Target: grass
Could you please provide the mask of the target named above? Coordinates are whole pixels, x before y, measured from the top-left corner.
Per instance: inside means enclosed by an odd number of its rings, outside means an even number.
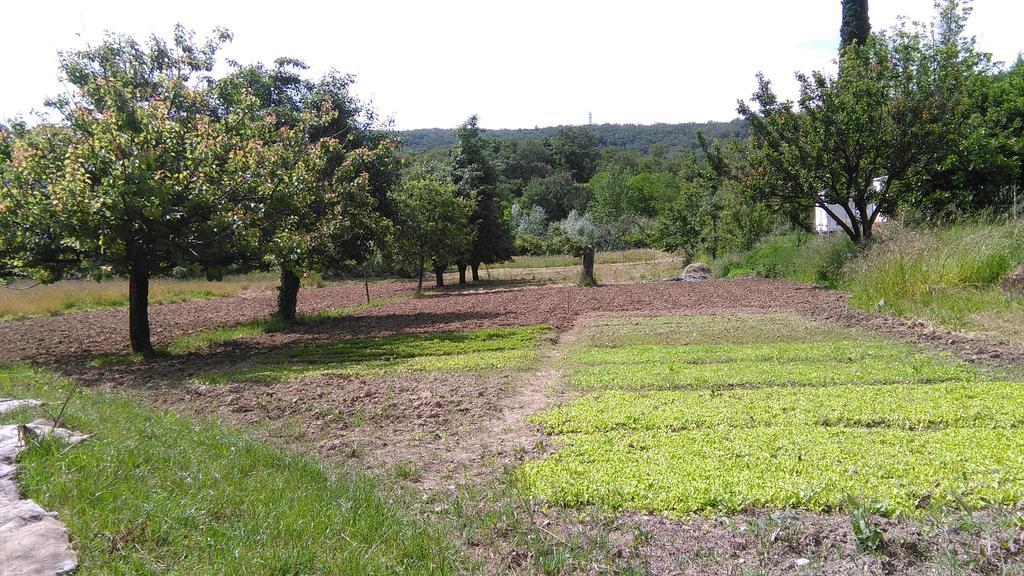
[[[111,279],[100,282],[85,280],[67,280],[48,285],[33,286],[29,283],[21,282],[10,287],[0,287],[0,320],[6,320],[59,314],[76,311],[109,308],[128,307],[128,282],[122,279]],[[227,276],[223,281],[183,280],[160,278],[152,280],[150,284],[150,303],[161,304],[232,296],[251,291],[268,291],[277,286],[278,280],[274,274],[251,274],[239,276]]]
[[[846,508],[852,502],[863,502],[885,515],[918,515],[918,502],[928,500],[936,507],[959,505],[1016,505],[1024,499],[1024,383],[984,380],[985,372],[905,344],[792,316],[620,319],[591,324],[568,358],[571,383],[591,393],[533,417],[562,448],[550,457],[526,463],[517,474],[524,488],[537,498],[563,505],[660,512],[673,516],[728,513],[758,508],[800,508],[821,511]],[[653,345],[662,333],[673,336],[674,341]]]
[[[773,278],[785,278],[832,287],[838,287],[843,282],[842,269],[844,264],[856,255],[856,247],[843,235],[821,236],[802,233],[792,233],[783,235],[767,237],[747,253],[726,255],[718,259],[713,266],[718,276],[727,277],[755,276]]]
[[[346,375],[415,372],[454,371],[472,371],[521,367],[536,359],[536,346],[540,337],[549,332],[550,328],[543,326],[521,328],[501,329],[484,329],[468,332],[451,332],[397,335],[379,338],[351,339],[328,343],[308,343],[258,358],[251,366],[223,373],[208,374],[198,378],[210,383],[244,381],[282,381],[317,375]]]
[[[582,264],[579,257],[566,254],[564,255],[538,256],[516,256],[509,262],[496,265],[497,268],[510,269],[543,268],[578,266]],[[631,250],[600,252],[595,253],[595,264],[632,263],[648,262],[671,257],[666,253],[652,249],[636,249]]]
[[[640,283],[660,280],[681,273],[684,264],[682,260],[667,253],[651,250],[630,250],[615,252],[600,252],[595,255],[596,273],[602,284]],[[581,258],[568,255],[554,256],[527,256],[517,257],[512,261],[484,269],[480,274],[484,279],[509,282],[532,282],[577,285],[582,267]],[[454,284],[456,277],[451,274],[445,281],[450,284]]]
[[[197,333],[178,336],[167,346],[166,351],[173,355],[182,355],[197,352],[225,342],[252,337],[286,328],[289,324],[275,317],[269,317],[233,326],[219,328]],[[310,315],[299,316],[297,324],[315,324],[404,300],[409,296],[394,296],[356,305],[326,310]]]
[[[852,304],[860,308],[877,310],[890,314],[926,319],[960,330],[986,331],[1001,335],[1020,336],[1011,330],[1024,315],[1024,298],[1001,291],[997,283],[1024,260],[1024,224],[1017,222],[1003,224],[963,224],[925,231],[903,231],[874,246],[846,269]],[[1008,335],[1004,328],[1011,328]]]
[[[1017,341],[1024,341],[1024,295],[1004,292],[999,286],[1000,280],[1024,262],[1024,222],[1012,221],[1003,223],[969,222],[933,228],[904,228],[893,222],[880,230],[873,243],[862,250],[855,248],[843,235],[817,236],[790,234],[768,237],[750,252],[723,256],[713,264],[717,274],[726,277],[744,276],[781,277],[850,291],[850,305],[863,309],[933,322],[954,330],[979,332]]]
[[[19,482],[27,495],[59,514],[68,526],[82,565],[77,574],[432,574],[454,574],[462,562],[440,533],[406,515],[382,487],[368,478],[275,449],[232,429],[150,410],[128,397],[85,391],[71,397],[65,425],[95,435],[72,450],[50,440],[33,446],[20,457]],[[0,366],[0,395],[61,402],[68,392],[68,381],[25,366]],[[7,422],[25,421],[34,415],[24,411],[3,416]]]

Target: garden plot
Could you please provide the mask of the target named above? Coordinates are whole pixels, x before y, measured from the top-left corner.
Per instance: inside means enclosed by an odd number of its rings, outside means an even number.
[[[974,368],[907,344],[786,315],[778,316],[689,317],[609,320],[590,326],[567,356],[568,379],[587,395],[533,417],[562,447],[554,454],[521,467],[519,477],[534,495],[568,506],[595,504],[618,510],[656,511],[672,516],[766,508],[837,509],[856,500],[886,514],[911,513],[929,506],[1015,504],[1024,499],[1024,383],[988,380]]]
[[[363,376],[415,372],[476,371],[523,367],[537,358],[536,346],[538,339],[552,330],[544,325],[523,328],[485,329],[468,332],[449,332],[393,335],[388,337],[348,339],[332,342],[308,342],[258,357],[245,366],[226,372],[208,374],[198,377],[196,381],[212,383],[245,382],[279,382],[318,376]]]

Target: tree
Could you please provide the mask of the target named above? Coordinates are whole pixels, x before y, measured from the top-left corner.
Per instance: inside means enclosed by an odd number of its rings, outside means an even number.
[[[842,9],[841,40],[840,44],[841,50],[855,43],[863,45],[867,43],[871,33],[868,5],[868,0],[842,0]]]
[[[586,211],[589,192],[585,186],[575,183],[568,172],[556,172],[547,177],[531,179],[522,192],[522,201],[525,206],[537,206],[544,210],[548,222],[562,220],[573,210],[581,213]]]
[[[426,174],[422,174],[412,179],[408,180],[401,185],[395,197],[398,215],[398,228],[397,239],[404,255],[413,261],[418,272],[418,291],[422,289],[423,277],[426,264],[429,260],[433,264],[437,277],[437,287],[443,286],[443,273],[450,263],[463,256],[473,243],[473,232],[470,220],[475,204],[474,199],[461,196],[453,184]]]
[[[129,282],[129,320],[132,351],[152,354],[148,313],[149,278],[180,265],[200,267],[213,279],[255,243],[245,222],[251,205],[260,201],[262,183],[248,171],[261,163],[261,143],[274,131],[251,99],[240,99],[238,106],[225,113],[217,112],[208,74],[213,69],[219,47],[231,37],[223,30],[199,45],[191,33],[178,26],[170,42],[153,36],[145,46],[126,36],[108,35],[98,47],[60,54],[61,78],[72,88],[68,95],[46,102],[64,120],[54,124],[41,124],[16,137],[0,181],[0,253],[16,271],[47,283],[72,275],[127,275]]]
[[[371,244],[386,235],[394,215],[389,196],[398,175],[394,141],[372,132],[373,116],[350,93],[351,77],[332,72],[315,82],[300,76],[306,66],[299,60],[280,58],[271,69],[258,64],[238,68],[218,85],[222,99],[230,105],[247,94],[255,95],[263,109],[274,117],[277,129],[272,147],[267,147],[268,159],[260,168],[273,185],[271,193],[254,221],[258,223],[263,265],[280,270],[281,278],[278,294],[278,316],[294,321],[302,273],[309,271],[325,271],[352,260],[363,261],[370,253]]]
[[[464,198],[475,198],[476,203],[471,219],[474,231],[474,242],[465,259],[455,261],[459,271],[459,283],[464,283],[467,264],[472,268],[473,281],[479,280],[479,265],[505,261],[511,258],[513,249],[513,232],[497,193],[498,173],[486,153],[487,144],[481,136],[477,118],[475,114],[456,130],[458,141],[451,154],[452,179],[459,194]]]
[[[739,112],[749,123],[754,145],[755,168],[746,175],[746,183],[782,205],[801,207],[819,206],[835,219],[855,244],[870,239],[879,214],[890,212],[909,194],[909,184],[933,168],[938,160],[948,155],[953,144],[962,140],[973,121],[969,85],[983,71],[984,61],[963,52],[963,45],[935,40],[931,30],[899,28],[886,35],[872,35],[864,45],[853,44],[842,53],[839,75],[816,72],[809,75],[797,74],[801,93],[797,103],[779,100],[764,77],[759,75],[759,88],[753,98],[757,110],[740,101]]]
[[[586,183],[592,178],[597,169],[599,156],[596,137],[591,129],[587,127],[566,127],[561,129],[551,142],[552,153],[571,174],[576,183]]]

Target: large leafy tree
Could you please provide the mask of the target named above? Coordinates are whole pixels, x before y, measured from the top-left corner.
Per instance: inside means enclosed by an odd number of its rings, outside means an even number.
[[[524,189],[522,195],[522,202],[524,206],[536,206],[541,208],[544,212],[548,221],[558,221],[566,218],[570,211],[585,212],[587,207],[589,192],[585,186],[575,183],[568,172],[555,172],[549,176],[531,179]]]
[[[559,130],[558,134],[553,138],[550,144],[553,155],[572,176],[577,183],[586,183],[592,178],[597,169],[600,155],[597,146],[597,140],[595,135],[589,127],[566,127]]]
[[[301,76],[306,66],[299,60],[281,58],[272,69],[259,64],[238,68],[218,86],[223,101],[232,103],[251,94],[275,121],[277,139],[267,148],[269,159],[262,167],[273,187],[254,222],[258,222],[258,231],[264,247],[262,264],[280,270],[281,280],[278,297],[278,315],[287,321],[295,318],[302,273],[309,271],[324,271],[353,260],[364,261],[374,241],[381,241],[391,226],[394,215],[389,194],[398,176],[394,141],[373,130],[374,115],[350,94],[351,77],[332,73],[315,82]]]
[[[123,275],[129,278],[130,341],[134,352],[152,353],[148,313],[149,279],[182,264],[202,268],[213,278],[256,244],[246,223],[251,206],[260,202],[262,181],[249,173],[262,159],[262,142],[272,136],[273,126],[258,113],[254,100],[242,97],[230,111],[218,111],[209,86],[218,48],[231,37],[225,30],[199,44],[190,32],[178,26],[170,41],[154,37],[143,45],[126,36],[109,35],[98,47],[62,53],[60,60],[62,79],[70,88],[67,95],[46,102],[63,120],[36,126],[15,138],[3,174],[0,196],[0,253],[16,271],[47,283],[72,275]]]
[[[474,231],[474,240],[467,254],[454,260],[459,269],[460,283],[464,283],[467,263],[472,269],[473,280],[479,280],[479,265],[507,261],[512,255],[514,235],[497,190],[498,174],[496,169],[488,155],[488,144],[482,136],[478,124],[478,118],[474,115],[456,129],[458,141],[451,154],[452,179],[459,194],[464,198],[475,198],[475,206],[471,219]]]
[[[799,74],[800,96],[796,103],[778,99],[765,77],[759,75],[759,88],[753,98],[754,107],[740,101],[739,112],[748,121],[754,145],[755,168],[746,175],[747,183],[782,205],[801,207],[819,206],[833,217],[855,244],[871,238],[879,214],[890,212],[909,196],[914,181],[926,175],[976,124],[971,89],[978,76],[987,72],[987,60],[944,33],[965,17],[951,1],[936,29],[900,27],[885,35],[872,35],[865,44],[852,44],[842,52],[839,75],[817,71],[809,75]]]
[[[461,196],[453,184],[445,178],[423,172],[402,183],[395,196],[399,221],[397,237],[399,246],[406,258],[410,259],[417,270],[418,290],[422,289],[424,271],[427,262],[431,262],[435,270],[437,287],[443,286],[443,273],[450,263],[467,252],[472,244],[474,232],[470,220],[475,207],[474,198]]]

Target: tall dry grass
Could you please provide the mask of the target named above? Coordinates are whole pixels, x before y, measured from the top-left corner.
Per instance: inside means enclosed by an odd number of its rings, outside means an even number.
[[[999,281],[1024,262],[1024,222],[1013,221],[1001,224],[965,223],[940,228],[916,230],[894,228],[887,231],[885,238],[848,265],[844,272],[853,305],[865,309],[872,309],[891,314],[931,320],[955,329],[988,332],[1018,340],[1022,331],[1014,327],[1024,314],[1024,301],[1020,296],[1000,290]]]
[[[562,255],[534,256],[517,256],[510,262],[493,265],[495,269],[553,268],[579,265],[581,261],[579,257],[566,254]],[[670,254],[654,249],[632,249],[628,250],[599,252],[595,254],[595,264],[635,263],[656,261],[672,258]]]
[[[68,280],[46,285],[38,285],[25,281],[19,281],[10,286],[0,288],[0,319],[9,319],[58,314],[73,311],[127,306],[128,284],[125,279],[111,279],[98,282],[87,280]],[[237,295],[245,292],[264,291],[272,290],[278,283],[277,275],[268,273],[230,276],[221,281],[161,279],[154,279],[150,284],[150,303],[169,303]]]

